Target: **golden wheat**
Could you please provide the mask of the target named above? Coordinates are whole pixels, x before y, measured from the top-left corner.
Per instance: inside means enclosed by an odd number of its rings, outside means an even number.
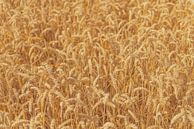
[[[0,129],[170,129],[194,129],[194,20],[194,5],[191,0],[0,0]]]

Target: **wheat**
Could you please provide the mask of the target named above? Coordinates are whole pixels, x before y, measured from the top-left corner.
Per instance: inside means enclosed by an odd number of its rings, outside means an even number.
[[[138,122],[139,121],[137,117],[136,116],[132,111],[128,110],[128,112],[132,117],[135,121],[136,122]]]
[[[51,129],[55,129],[55,125],[56,123],[54,119],[52,120],[50,125]]]
[[[134,124],[130,123],[132,124],[129,124],[125,127],[128,129],[132,129],[130,128],[134,129],[138,129],[138,126]]]
[[[102,129],[104,129],[115,128],[115,127],[114,123],[110,122],[106,122],[103,126]]]
[[[16,121],[12,123],[11,127],[20,126],[18,125],[24,124],[28,124],[30,122],[27,120],[16,120]]]
[[[62,123],[58,126],[58,129],[61,129],[65,127],[63,126],[65,126],[72,121],[72,119],[68,119],[70,120],[67,120]]]
[[[0,128],[25,129],[31,128],[50,129],[92,129],[105,128],[109,129],[113,128],[117,129],[164,129],[168,128],[179,129],[190,129],[194,127],[193,121],[194,109],[193,96],[194,74],[194,5],[191,0],[40,0],[0,0]]]
[[[8,129],[8,126],[4,124],[0,124],[0,128],[4,129]]]
[[[175,115],[171,120],[171,126],[173,124],[184,115],[184,111],[182,109],[181,112]]]

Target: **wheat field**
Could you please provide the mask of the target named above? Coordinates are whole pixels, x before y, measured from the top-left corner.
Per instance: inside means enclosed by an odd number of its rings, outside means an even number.
[[[0,129],[194,129],[194,6],[191,0],[0,0]]]

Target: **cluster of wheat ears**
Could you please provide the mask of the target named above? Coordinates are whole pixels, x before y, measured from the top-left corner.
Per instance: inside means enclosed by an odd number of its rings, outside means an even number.
[[[194,129],[194,7],[191,0],[0,0],[0,129]]]

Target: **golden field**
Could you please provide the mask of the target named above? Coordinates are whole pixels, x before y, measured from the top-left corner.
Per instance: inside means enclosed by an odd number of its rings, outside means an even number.
[[[0,129],[194,129],[194,7],[191,0],[0,0]]]

